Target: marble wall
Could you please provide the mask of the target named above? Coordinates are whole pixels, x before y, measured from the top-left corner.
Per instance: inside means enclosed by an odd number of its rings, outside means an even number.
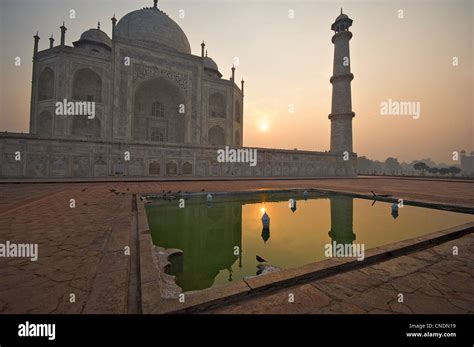
[[[253,167],[246,163],[222,163],[217,160],[219,147],[214,147],[195,145],[160,145],[148,142],[139,142],[131,144],[123,142],[101,141],[84,141],[67,138],[61,139],[54,139],[43,138],[36,135],[6,133],[0,135],[0,178],[16,178],[27,177],[31,178],[48,177],[108,177],[115,176],[138,177],[163,177],[182,176],[205,177],[295,177],[354,176],[356,172],[356,156],[352,155],[348,160],[344,160],[343,155],[320,152],[268,149],[257,149],[257,165]]]

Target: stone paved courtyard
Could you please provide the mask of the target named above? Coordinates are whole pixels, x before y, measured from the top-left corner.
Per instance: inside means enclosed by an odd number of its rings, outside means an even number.
[[[470,235],[411,255],[399,257],[379,264],[337,275],[281,291],[275,294],[255,298],[214,310],[213,313],[254,313],[265,314],[288,313],[382,313],[441,313],[474,313],[474,235]],[[457,256],[452,255],[452,246],[457,246],[462,252]],[[403,303],[398,302],[399,293],[403,293]],[[294,298],[294,303],[289,302],[290,293]]]
[[[210,181],[161,182],[53,183],[0,184],[0,241],[39,243],[39,259],[36,263],[23,259],[0,258],[0,313],[136,313],[139,299],[133,289],[137,274],[134,267],[136,253],[132,247],[130,256],[124,254],[124,247],[133,243],[131,230],[134,224],[133,193],[155,193],[164,190],[196,192],[205,191],[233,191],[257,189],[318,188],[370,194],[371,189],[380,194],[391,194],[400,198],[474,207],[473,183],[461,182],[375,178],[353,179]],[[217,309],[217,313],[324,313],[402,312],[407,313],[451,313],[474,312],[474,238],[472,234],[435,247],[358,270],[346,273]],[[452,256],[452,245],[459,246],[459,256]],[[404,305],[397,302],[397,293],[404,293]],[[296,301],[292,304],[288,304],[288,293],[293,293]],[[70,199],[75,199],[76,208],[70,208]],[[70,302],[71,293],[75,295],[75,303]]]

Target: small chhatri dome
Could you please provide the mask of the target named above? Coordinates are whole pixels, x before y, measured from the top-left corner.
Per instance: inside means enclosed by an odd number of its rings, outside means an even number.
[[[112,46],[112,42],[111,40],[106,33],[98,29],[93,28],[86,31],[82,34],[79,40],[73,43],[75,47],[76,46],[81,43],[88,43],[106,45],[104,46],[110,47]]]
[[[207,56],[205,56],[204,59],[204,68],[207,69],[212,70],[219,71],[219,70],[217,65],[213,59]]]
[[[336,19],[336,23],[339,20],[345,19],[349,19],[349,17],[345,14],[343,12],[342,7],[341,10],[340,14]]]
[[[213,59],[207,56],[207,53],[203,61],[204,69],[213,72],[217,73],[220,76],[218,77],[222,77],[222,75],[219,71],[218,66]]]
[[[182,53],[191,54],[191,50],[189,42],[185,34],[176,22],[175,22],[162,11],[158,8],[155,0],[153,7],[145,8],[131,12],[124,16],[117,24],[115,31],[115,36],[135,41],[150,42],[157,43]]]

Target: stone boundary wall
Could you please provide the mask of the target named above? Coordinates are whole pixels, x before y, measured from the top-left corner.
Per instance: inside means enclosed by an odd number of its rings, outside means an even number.
[[[322,177],[350,177],[356,175],[356,154],[352,155],[345,161],[343,155],[323,152],[257,148],[257,165],[252,167],[247,163],[222,163],[217,161],[219,147],[176,144],[161,144],[146,142],[131,143],[112,141],[94,141],[63,138],[49,139],[27,134],[13,134],[5,133],[0,135],[0,178],[34,178],[49,177],[53,178],[70,177],[82,178],[87,177],[186,177]],[[127,151],[130,159],[126,160]],[[21,160],[16,160],[19,153]]]

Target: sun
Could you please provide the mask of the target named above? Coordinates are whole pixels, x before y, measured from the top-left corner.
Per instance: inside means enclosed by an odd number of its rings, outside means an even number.
[[[263,206],[260,210],[262,214],[264,214],[266,210],[265,209]]]
[[[262,121],[260,124],[259,128],[261,132],[267,132],[269,129],[269,125],[266,121]]]

